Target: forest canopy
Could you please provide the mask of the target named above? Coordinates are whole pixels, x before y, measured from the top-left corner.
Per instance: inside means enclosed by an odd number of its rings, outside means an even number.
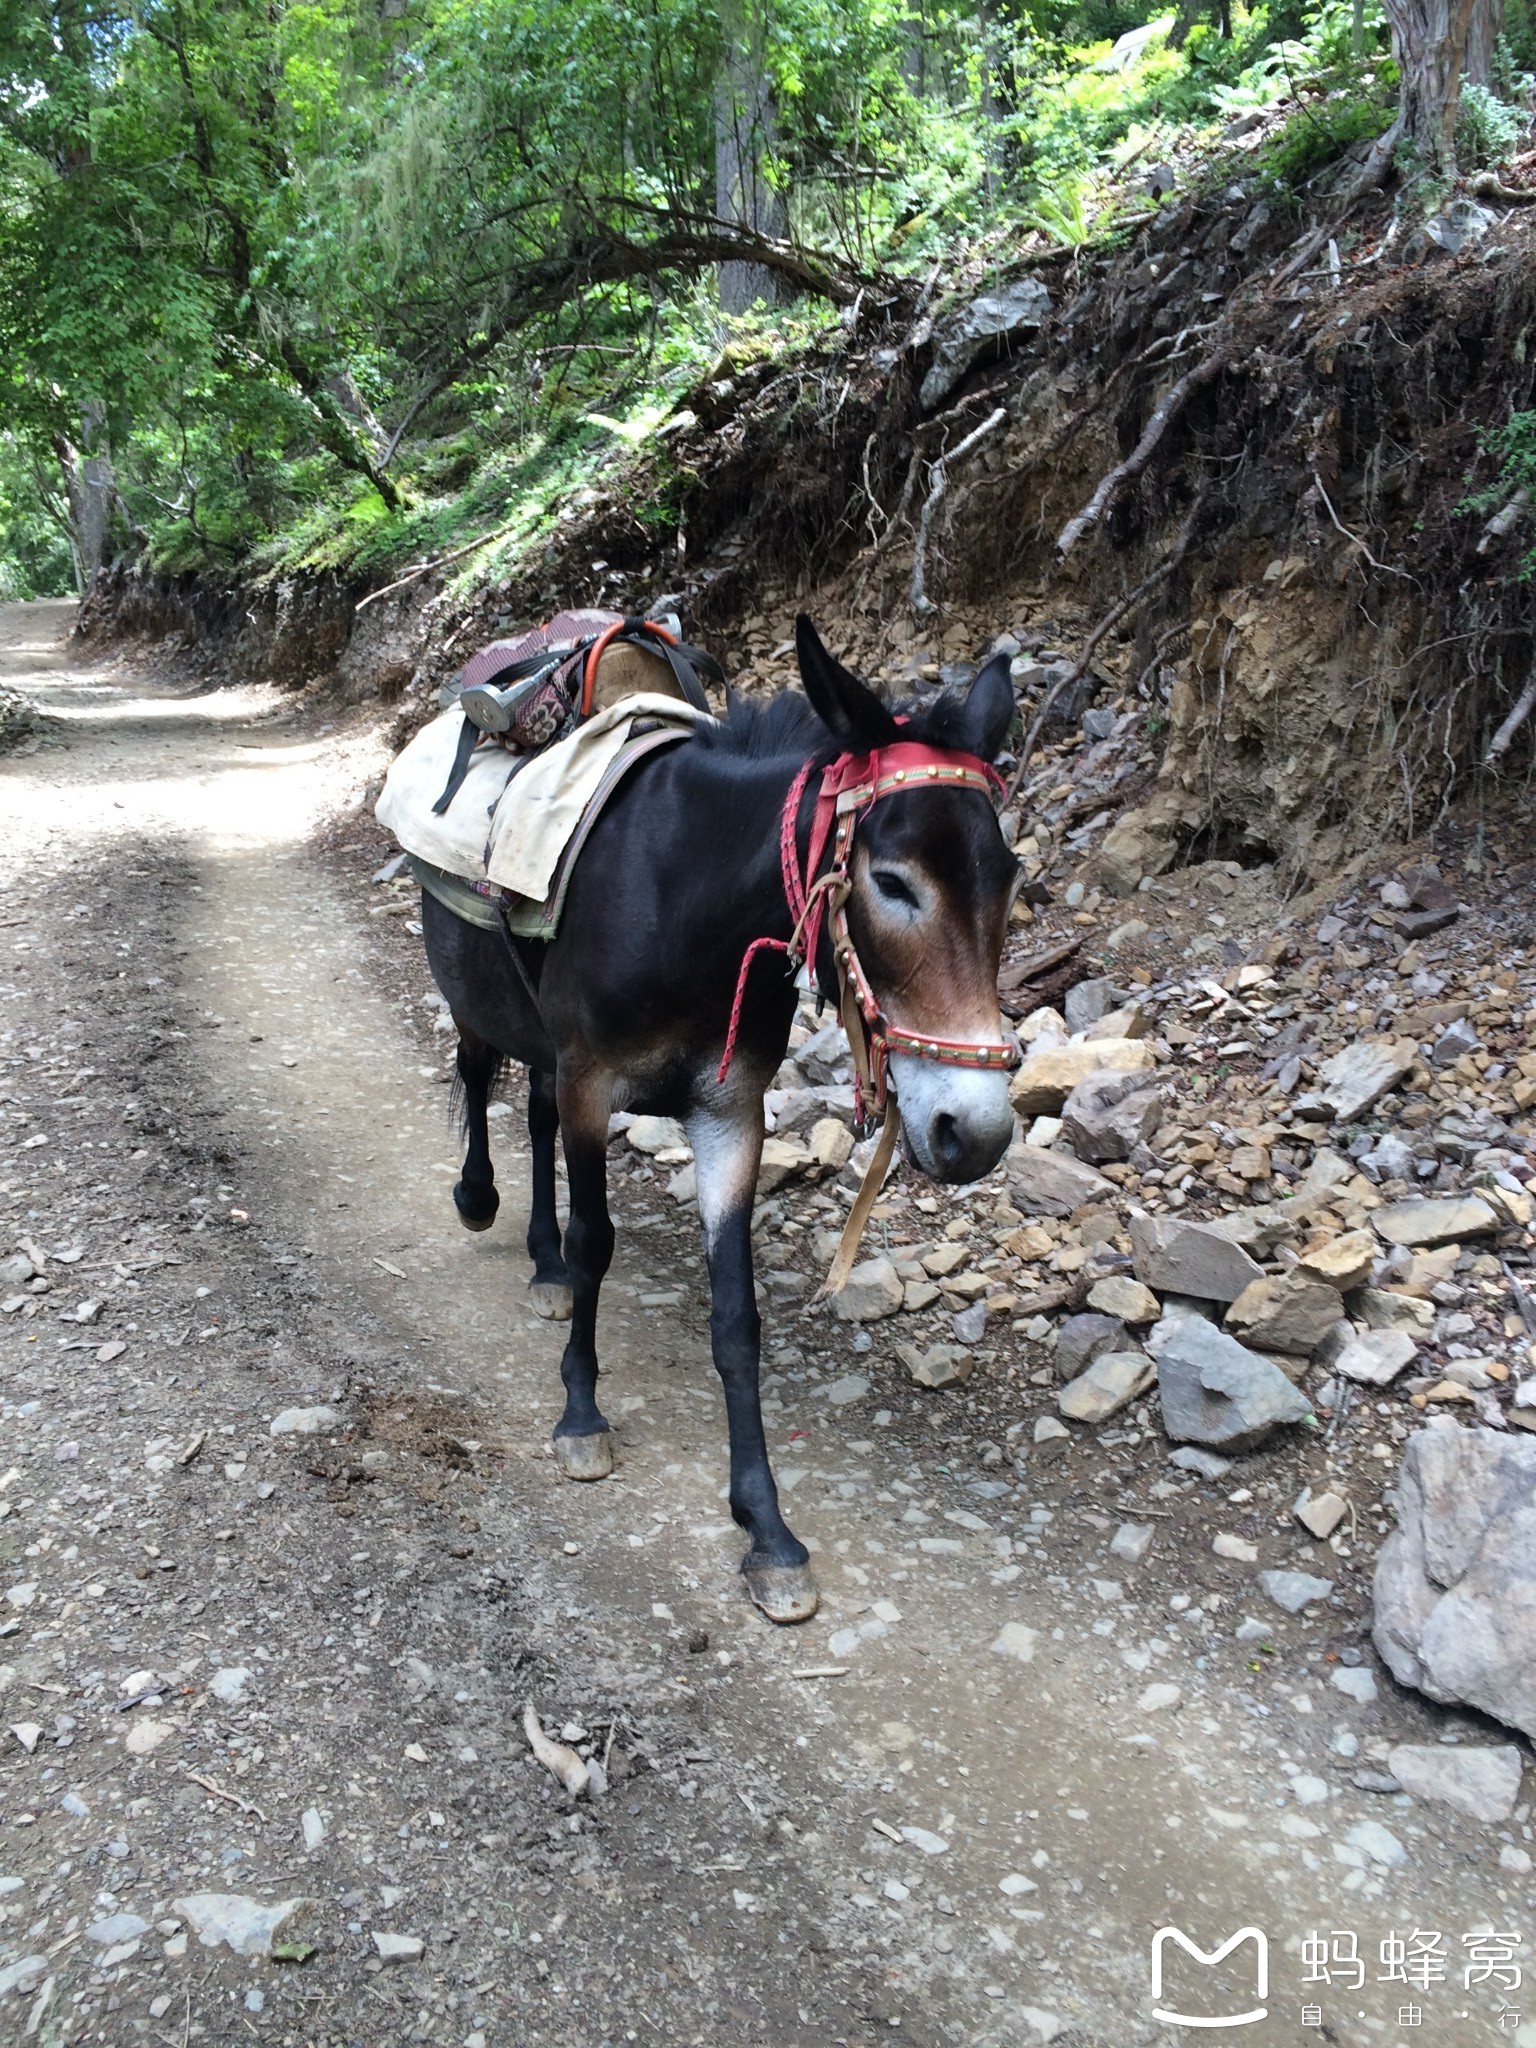
[[[445,526],[543,506],[586,449],[650,430],[731,333],[814,331],[880,273],[920,273],[960,252],[998,270],[1042,245],[1114,237],[1116,217],[1141,204],[1135,175],[1178,135],[1217,133],[1245,108],[1293,97],[1304,118],[1278,182],[1388,128],[1398,97],[1387,22],[1374,0],[1274,0],[1271,6],[1192,0],[1176,13],[1133,0],[1040,0],[1004,8],[847,0],[308,0],[12,0],[0,31],[0,595],[85,586],[103,562],[127,553],[168,569],[399,557]],[[1510,14],[1507,42],[1481,57],[1485,129],[1517,82],[1526,17]]]

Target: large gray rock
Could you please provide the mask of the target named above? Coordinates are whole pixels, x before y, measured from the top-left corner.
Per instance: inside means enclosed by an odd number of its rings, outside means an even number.
[[[1080,1160],[1093,1164],[1127,1160],[1136,1146],[1146,1141],[1162,1120],[1164,1097],[1153,1075],[1145,1070],[1129,1071],[1104,1070],[1088,1075],[1073,1088],[1061,1111],[1062,1133]]]
[[[1378,1233],[1390,1243],[1412,1248],[1432,1246],[1490,1233],[1498,1228],[1500,1220],[1490,1205],[1473,1195],[1453,1198],[1413,1200],[1385,1205],[1373,1212],[1371,1220]]]
[[[1232,1210],[1212,1220],[1210,1226],[1247,1252],[1256,1260],[1268,1259],[1276,1246],[1295,1237],[1296,1225],[1279,1211],[1278,1204]]]
[[[858,1323],[882,1319],[898,1313],[903,1306],[904,1286],[891,1260],[883,1256],[877,1256],[854,1266],[841,1292],[831,1296],[834,1313],[840,1320]]]
[[[1129,1218],[1135,1276],[1159,1293],[1169,1291],[1204,1299],[1232,1302],[1262,1273],[1260,1267],[1230,1238],[1211,1226],[1168,1217],[1139,1214]]]
[[[1133,894],[1144,877],[1162,874],[1172,863],[1176,852],[1176,841],[1159,829],[1148,812],[1133,811],[1124,815],[1109,831],[1100,847],[1098,867],[1101,885],[1111,896],[1124,897]]]
[[[1521,1785],[1524,1760],[1515,1745],[1432,1745],[1400,1745],[1390,1752],[1387,1767],[1412,1797],[1445,1803],[1475,1819],[1493,1825],[1507,1821],[1513,1813]]]
[[[1058,1377],[1064,1381],[1074,1379],[1098,1357],[1105,1353],[1132,1348],[1128,1330],[1120,1318],[1107,1314],[1088,1312],[1067,1317],[1058,1328],[1055,1361]]]
[[[1321,1063],[1317,1071],[1318,1089],[1295,1100],[1297,1114],[1317,1120],[1347,1123],[1355,1120],[1410,1073],[1417,1059],[1417,1046],[1410,1040],[1389,1039],[1357,1042]]]
[[[1359,1383],[1380,1386],[1388,1385],[1417,1356],[1417,1346],[1406,1332],[1395,1329],[1372,1329],[1364,1333],[1351,1335],[1328,1362],[1336,1372]]]
[[[1103,1354],[1061,1391],[1057,1398],[1059,1410],[1071,1419],[1094,1424],[1106,1421],[1150,1388],[1157,1369],[1143,1351],[1131,1350]]]
[[[1084,1032],[1118,1007],[1119,999],[1113,982],[1108,978],[1094,977],[1077,984],[1066,992],[1063,1001],[1063,1009],[1068,1032]]]
[[[173,1910],[193,1928],[203,1946],[226,1945],[238,1955],[252,1957],[269,1955],[274,1934],[307,1902],[302,1898],[292,1898],[267,1905],[245,1895],[198,1893],[173,1900]]]
[[[1404,1332],[1411,1337],[1428,1338],[1433,1331],[1436,1319],[1434,1302],[1390,1288],[1363,1287],[1352,1296],[1350,1306],[1371,1331]]]
[[[1270,1569],[1258,1573],[1258,1583],[1267,1596],[1282,1609],[1293,1614],[1299,1613],[1307,1606],[1327,1599],[1333,1592],[1335,1582],[1311,1574],[1281,1569]]]
[[[1114,1183],[1092,1169],[1065,1155],[1035,1146],[1015,1145],[1008,1153],[1006,1163],[1009,1193],[1025,1213],[1063,1218],[1079,1208],[1119,1195]]]
[[[1374,1581],[1374,1642],[1395,1677],[1440,1702],[1468,1704],[1536,1738],[1536,1444],[1446,1422],[1432,1425],[1408,1440],[1397,1484],[1397,1527],[1382,1546]]]
[[[1002,354],[1010,340],[1035,333],[1051,309],[1050,292],[1035,278],[1026,278],[979,297],[940,324],[933,362],[921,386],[920,404],[930,411],[953,391],[976,362]]]
[[[1157,1361],[1164,1427],[1174,1440],[1205,1445],[1230,1454],[1255,1450],[1280,1427],[1305,1420],[1313,1412],[1308,1401],[1277,1367],[1199,1317],[1163,1318],[1146,1342]]]
[[[1231,1305],[1225,1319],[1225,1328],[1256,1349],[1310,1357],[1339,1319],[1339,1294],[1331,1287],[1293,1271],[1278,1277],[1264,1276],[1250,1283]]]
[[[915,1345],[903,1343],[896,1346],[897,1355],[906,1366],[914,1382],[932,1390],[939,1390],[964,1383],[974,1370],[974,1361],[970,1352],[962,1346],[938,1342],[925,1351]]]

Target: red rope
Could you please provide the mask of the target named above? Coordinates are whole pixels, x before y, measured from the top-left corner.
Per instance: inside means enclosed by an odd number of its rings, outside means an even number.
[[[809,761],[804,764],[790,786],[781,814],[780,847],[782,881],[794,928],[799,926],[807,908],[806,889],[798,867],[797,828],[799,807],[813,767]],[[717,1072],[717,1083],[723,1084],[733,1060],[752,959],[760,952],[773,949],[790,954],[790,941],[759,937],[747,947],[738,976],[722,1060]],[[804,957],[814,959],[814,933],[807,928]],[[817,858],[813,847],[808,866]]]

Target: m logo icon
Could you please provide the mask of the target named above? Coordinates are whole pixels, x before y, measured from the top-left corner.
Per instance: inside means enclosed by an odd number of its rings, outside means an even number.
[[[1170,2025],[1205,2028],[1231,2028],[1257,2023],[1267,2018],[1268,1972],[1268,1938],[1256,1927],[1244,1927],[1208,1953],[1200,1948],[1177,1927],[1167,1926],[1158,1930],[1152,1941],[1152,1980],[1153,2018]],[[1255,1946],[1253,1994],[1257,2002],[1251,2009],[1227,2016],[1201,2017],[1162,2007],[1165,1948],[1172,1942],[1198,1964],[1214,1969],[1250,1939]]]

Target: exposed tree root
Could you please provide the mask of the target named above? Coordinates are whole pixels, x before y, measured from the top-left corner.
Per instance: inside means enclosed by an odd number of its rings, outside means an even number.
[[[1410,582],[1414,581],[1409,572],[1395,565],[1379,561],[1364,541],[1345,527],[1339,518],[1315,467],[1312,471],[1313,486],[1334,527],[1344,539],[1356,548],[1373,569],[1401,577]]]
[[[1496,172],[1483,172],[1474,181],[1472,189],[1476,197],[1491,199],[1506,206],[1519,206],[1536,204],[1536,188],[1509,187],[1502,182]]]
[[[934,463],[929,491],[920,516],[910,584],[910,600],[913,611],[920,615],[932,614],[938,607],[927,595],[925,581],[927,548],[933,524],[948,491],[950,466],[967,458],[1000,428],[1007,418],[1006,407],[999,406],[952,450]]]
[[[1516,491],[1505,506],[1486,523],[1475,550],[1479,556],[1486,555],[1495,543],[1505,538],[1519,520],[1529,504],[1530,491],[1523,487]]]
[[[1046,692],[1023,744],[1015,771],[1008,787],[1005,804],[1014,802],[1045,722],[1059,697],[1082,678],[1104,636],[1167,578],[1188,553],[1204,501],[1203,495],[1189,510],[1171,550],[1153,570],[1110,608],[1090,635],[1074,667]]]
[[[1220,345],[1170,388],[1158,405],[1132,453],[1103,477],[1087,505],[1066,524],[1056,542],[1057,561],[1063,561],[1077,541],[1110,511],[1128,486],[1144,471],[1168,429],[1196,392],[1214,380],[1228,365],[1227,348]]]
[[[1510,712],[1491,739],[1484,760],[1484,767],[1493,766],[1508,749],[1518,731],[1536,706],[1536,673],[1533,673]]]

